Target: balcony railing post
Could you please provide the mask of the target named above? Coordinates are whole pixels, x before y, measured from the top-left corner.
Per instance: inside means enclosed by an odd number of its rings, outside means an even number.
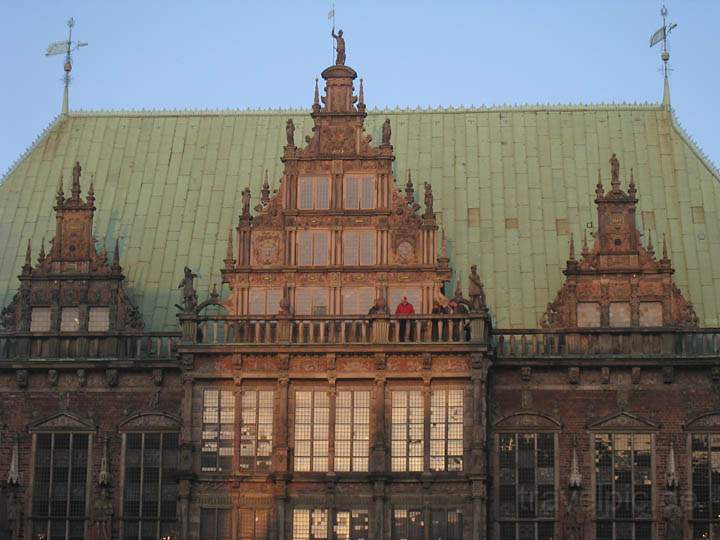
[[[371,338],[372,343],[379,344],[383,344],[388,342],[389,332],[389,321],[387,317],[378,316],[380,317],[374,317],[370,320]]]
[[[292,323],[291,316],[283,315],[277,315],[277,342],[282,343],[289,344],[292,340]]]
[[[471,342],[476,343],[481,343],[486,341],[486,331],[487,327],[485,319],[480,317],[471,319],[470,324],[470,334]]]

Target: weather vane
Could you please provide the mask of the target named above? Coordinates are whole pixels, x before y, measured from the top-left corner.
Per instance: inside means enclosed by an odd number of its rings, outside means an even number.
[[[667,38],[670,32],[678,25],[674,23],[667,25],[667,19],[668,11],[665,5],[663,5],[660,12],[663,20],[663,25],[650,37],[650,47],[653,47],[662,41],[663,47],[661,57],[663,64],[664,77],[667,79],[668,75],[668,63],[670,55],[667,49]]]
[[[72,41],[72,33],[75,22],[72,16],[67,22],[69,31],[67,40],[54,42],[49,45],[46,52],[46,56],[53,56],[61,54],[65,54],[64,70],[65,74],[63,79],[64,85],[64,94],[62,108],[62,114],[68,114],[68,90],[71,79],[70,73],[72,69],[72,52],[88,45],[88,42]]]

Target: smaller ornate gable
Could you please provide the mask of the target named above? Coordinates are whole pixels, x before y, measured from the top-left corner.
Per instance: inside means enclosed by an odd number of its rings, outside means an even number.
[[[688,431],[720,431],[720,411],[709,411],[694,416],[684,423],[684,429]]]
[[[662,258],[656,259],[650,231],[646,247],[642,245],[636,223],[637,190],[631,168],[627,193],[620,189],[620,164],[614,153],[610,159],[611,171],[611,189],[606,193],[599,170],[595,201],[598,213],[598,228],[594,235],[593,247],[589,248],[584,234],[580,260],[576,259],[574,240],[571,235],[569,256],[564,274],[568,277],[553,302],[549,304],[541,320],[541,326],[547,328],[579,328],[696,327],[698,319],[691,303],[686,300],[671,278],[674,272],[668,257],[665,237],[662,241]]]
[[[536,430],[550,430],[554,431],[562,429],[562,425],[560,421],[542,412],[530,411],[520,411],[508,415],[493,423],[493,429],[497,431],[512,430],[525,430],[529,429]]]
[[[91,420],[69,412],[60,412],[28,424],[29,431],[56,431],[93,432],[97,428]]]
[[[595,431],[612,431],[619,430],[642,431],[653,431],[659,429],[660,424],[654,421],[626,411],[622,411],[608,416],[593,420],[587,424],[587,429]]]
[[[121,421],[118,427],[119,431],[123,432],[132,431],[178,431],[181,424],[179,418],[166,412],[158,411],[142,411],[131,414]]]

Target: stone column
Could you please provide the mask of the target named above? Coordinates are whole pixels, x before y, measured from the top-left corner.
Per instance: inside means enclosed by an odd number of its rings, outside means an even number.
[[[472,540],[484,540],[487,536],[487,436],[487,383],[488,373],[491,363],[489,359],[480,354],[474,354],[470,357],[472,362],[471,375],[471,389],[472,399],[471,406],[472,414],[469,460],[467,468],[471,482],[471,493],[473,513],[472,520]]]
[[[276,499],[277,519],[277,540],[284,540],[286,536],[286,526],[287,488],[286,481],[289,469],[288,428],[288,415],[289,381],[286,372],[278,379],[276,395],[277,397],[275,431],[275,447],[273,459],[273,468],[276,478],[275,495]]]

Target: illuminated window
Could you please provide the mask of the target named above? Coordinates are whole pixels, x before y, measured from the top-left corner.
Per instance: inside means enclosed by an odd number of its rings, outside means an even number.
[[[459,389],[446,390],[434,389],[431,398],[430,443],[430,469],[434,471],[461,471],[463,467],[463,391]]]
[[[303,176],[298,179],[298,209],[307,210],[318,210],[329,209],[330,205],[330,178],[326,177],[317,177]]]
[[[126,433],[125,438],[125,451],[123,497],[124,540],[143,540],[147,538],[176,537],[177,506],[177,484],[175,480],[179,457],[178,433]]]
[[[368,471],[369,441],[370,395],[370,391],[338,391],[336,399],[335,448],[335,471]]]
[[[358,265],[375,265],[376,230],[347,230],[343,232],[343,264],[355,266]]]
[[[425,525],[421,510],[417,509],[395,509],[393,512],[392,535],[392,540],[424,540],[424,535]]]
[[[238,526],[239,536],[239,540],[269,540],[269,514],[267,509],[239,509],[239,521]]]
[[[51,308],[32,308],[31,315],[31,319],[30,332],[48,332],[51,328]]]
[[[252,287],[249,292],[249,309],[248,313],[251,315],[276,315],[279,311],[279,306],[280,302],[283,297],[283,292],[282,288],[275,288],[261,289]]]
[[[199,540],[230,540],[231,536],[231,518],[230,509],[220,508],[201,508],[200,517],[200,529]]]
[[[76,332],[80,330],[80,316],[78,307],[61,308],[61,317],[60,332]]]
[[[344,178],[344,209],[372,209],[376,207],[375,198],[375,177],[371,176],[359,176],[349,175]]]
[[[293,511],[292,540],[324,540],[329,538],[329,530],[328,509],[296,509]]]
[[[652,434],[595,434],[596,513],[597,519],[596,528],[598,540],[650,540],[652,536],[652,498],[653,494],[652,467]]]
[[[242,410],[241,417],[242,423],[240,435],[240,451],[239,466],[241,470],[247,471],[251,470],[266,471],[270,469],[272,458],[273,403],[273,391],[262,391],[248,390],[242,392]]]
[[[693,527],[693,539],[714,538],[720,531],[720,434],[707,434],[697,433],[691,435],[692,481],[693,509],[692,513]]]
[[[298,391],[295,395],[295,431],[294,470],[301,472],[326,472],[328,468],[329,424],[329,397],[327,391]]]
[[[418,472],[423,471],[424,439],[424,417],[423,396],[421,391],[414,391],[398,390],[392,392],[392,415],[391,430],[392,436],[391,469],[395,472]]]
[[[86,514],[86,496],[88,476],[88,456],[89,436],[85,434],[60,433],[56,434],[41,433],[36,435],[35,459],[33,479],[32,516],[32,536],[43,535],[47,538],[71,540],[80,540],[84,538],[84,533]]]
[[[497,436],[498,446],[498,498],[500,539],[505,540],[518,540],[529,538],[540,540],[549,540],[554,538],[555,497],[555,436],[551,433],[502,433]]]
[[[330,233],[326,230],[302,230],[297,232],[297,264],[300,266],[325,266],[329,264]]]
[[[340,510],[335,512],[334,535],[333,540],[367,540],[369,536],[369,516],[367,510]]]
[[[234,450],[235,424],[235,396],[233,391],[223,390],[206,389],[203,393],[202,448],[201,457],[201,471],[206,472],[231,472]]]
[[[294,313],[297,315],[326,315],[328,312],[329,298],[329,292],[327,288],[311,287],[298,287],[295,291],[295,300]]]
[[[109,330],[110,324],[110,312],[108,307],[91,307],[89,310],[88,331],[93,332],[100,332]]]
[[[373,305],[375,300],[375,289],[371,287],[343,287],[342,292],[342,310],[343,314],[358,315],[358,314],[365,315]]]
[[[442,510],[444,509],[431,509],[431,531],[430,538],[433,540],[462,540],[463,518],[462,510],[458,509]]]

